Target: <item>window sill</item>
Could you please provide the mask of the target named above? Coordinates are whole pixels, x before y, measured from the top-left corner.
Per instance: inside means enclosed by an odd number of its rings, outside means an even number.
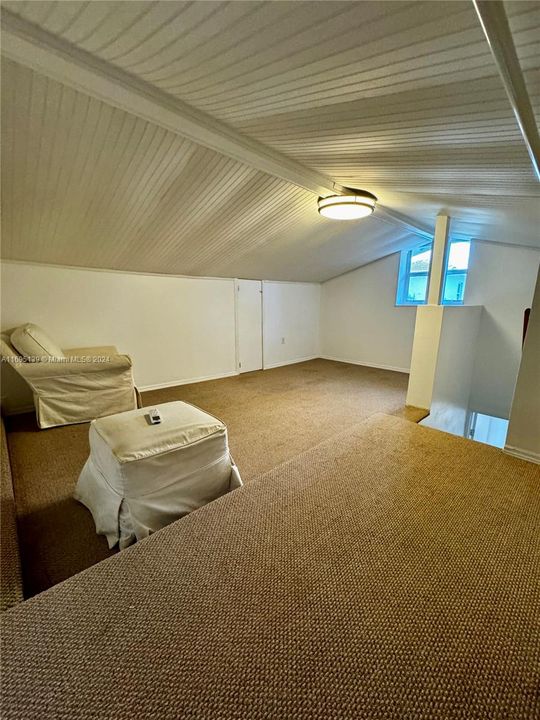
[[[418,303],[396,303],[395,302],[394,307],[398,308],[400,307],[411,308],[424,306],[427,304],[424,302],[420,302]]]

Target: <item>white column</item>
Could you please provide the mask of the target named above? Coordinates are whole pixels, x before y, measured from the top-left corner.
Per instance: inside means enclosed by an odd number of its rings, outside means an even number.
[[[434,237],[428,290],[427,305],[417,307],[416,320],[406,405],[427,409],[431,408],[443,318],[444,308],[440,303],[441,291],[444,278],[444,269],[450,220],[449,216],[441,214],[437,216]]]
[[[444,269],[450,222],[450,218],[446,215],[440,215],[437,216],[434,236],[429,283],[427,305],[436,305],[440,304],[441,293],[444,276]]]
[[[444,306],[417,306],[416,319],[406,404],[410,406],[421,408],[428,410],[431,408],[437,366]]]

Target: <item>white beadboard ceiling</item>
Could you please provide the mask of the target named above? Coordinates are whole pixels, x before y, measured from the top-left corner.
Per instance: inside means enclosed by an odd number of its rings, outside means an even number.
[[[437,212],[450,212],[453,231],[461,236],[540,247],[540,190],[510,105],[471,2],[212,2],[81,2],[2,2],[6,10],[210,116],[232,130],[340,183],[373,191],[385,206],[402,213],[423,227],[433,227]],[[150,272],[323,281],[414,242],[414,234],[378,216],[347,226],[319,218],[313,193],[205,147],[7,59],[3,68],[3,258]],[[540,2],[509,2],[506,8],[534,112],[540,113]]]

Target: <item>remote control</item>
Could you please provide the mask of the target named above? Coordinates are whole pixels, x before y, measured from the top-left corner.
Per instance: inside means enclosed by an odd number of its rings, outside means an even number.
[[[158,409],[154,408],[149,411],[149,417],[151,424],[157,424],[161,423],[161,417]]]

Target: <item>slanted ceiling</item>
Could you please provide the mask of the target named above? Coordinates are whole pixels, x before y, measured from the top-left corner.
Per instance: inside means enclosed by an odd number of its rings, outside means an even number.
[[[205,113],[228,127],[340,183],[368,189],[378,196],[382,204],[405,215],[422,227],[433,227],[437,211],[450,212],[457,235],[540,247],[538,203],[540,190],[508,100],[473,7],[469,2],[66,2],[4,2],[2,7],[79,49]],[[319,218],[314,193],[217,152],[12,61],[3,60],[3,258],[148,272],[306,280],[325,280],[408,245],[416,236],[381,215],[346,225]],[[540,4],[513,2],[506,5],[518,54],[534,109],[540,109]]]

